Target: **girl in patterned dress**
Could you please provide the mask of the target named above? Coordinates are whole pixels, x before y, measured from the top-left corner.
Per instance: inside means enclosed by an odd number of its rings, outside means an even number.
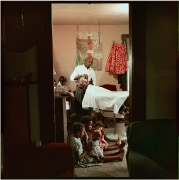
[[[83,146],[81,142],[81,140],[85,133],[85,128],[84,124],[83,124],[79,122],[75,122],[73,126],[73,130],[72,147],[73,151],[74,165],[77,167],[88,167],[93,166],[102,165],[102,163],[98,161],[99,160],[94,157],[89,155],[89,150],[90,152],[91,148],[90,146],[86,146],[86,148],[83,148]],[[116,153],[108,153],[104,154],[104,157],[103,162],[107,162],[117,160],[123,160],[124,155],[124,151],[123,149]]]
[[[123,141],[121,141],[121,144],[118,142],[107,144],[109,143],[105,140],[104,135],[105,137],[105,133],[103,129],[103,122],[101,121],[96,121],[95,126],[95,128],[96,129],[92,130],[92,138],[94,135],[95,130],[100,130],[101,132],[100,142],[100,146],[105,150],[110,150],[123,149],[123,147],[124,147],[126,143]]]

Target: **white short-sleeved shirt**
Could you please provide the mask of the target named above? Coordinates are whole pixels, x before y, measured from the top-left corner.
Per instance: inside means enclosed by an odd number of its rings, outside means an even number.
[[[83,158],[82,158],[79,160],[77,159],[75,155],[76,155],[76,153],[77,151],[79,155],[80,154],[83,152],[83,147],[81,141],[81,139],[79,138],[73,137],[72,140],[71,145],[72,143],[73,155],[74,161],[73,161],[76,168],[76,166],[79,167],[89,167],[98,165],[102,165],[102,163],[98,163],[96,162],[96,158],[93,157],[88,155],[87,153]]]
[[[88,80],[89,82],[92,77],[93,82],[94,85],[96,85],[96,76],[94,71],[90,66],[89,68],[85,67],[84,63],[83,65],[80,65],[76,66],[70,77],[71,82],[72,81],[76,81],[73,79],[78,75],[87,74],[88,76]]]
[[[74,151],[79,153],[79,154],[83,153],[83,147],[81,141],[81,139],[79,138],[73,137],[72,142],[73,149]]]

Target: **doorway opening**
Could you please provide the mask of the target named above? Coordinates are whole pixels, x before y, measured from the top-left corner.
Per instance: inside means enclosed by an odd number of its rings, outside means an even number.
[[[64,86],[67,86],[71,92],[75,92],[76,84],[70,80],[70,76],[74,69],[77,65],[76,56],[77,58],[77,38],[79,33],[86,33],[87,35],[92,34],[95,32],[100,33],[100,42],[102,43],[101,60],[101,67],[99,70],[95,70],[96,76],[97,77],[96,84],[97,86],[101,86],[107,84],[111,84],[116,86],[116,90],[119,91],[123,90],[129,92],[130,90],[131,67],[132,63],[130,35],[129,12],[129,3],[74,3],[52,3],[52,26],[53,54],[54,76],[54,80],[58,81],[60,76],[64,76],[66,79]],[[114,42],[120,44],[125,44],[127,51],[127,71],[122,74],[117,74],[105,71],[106,65],[112,46]],[[118,174],[117,177],[126,177]]]

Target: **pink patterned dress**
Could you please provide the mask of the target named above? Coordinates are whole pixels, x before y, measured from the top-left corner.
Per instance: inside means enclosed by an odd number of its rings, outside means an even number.
[[[112,46],[110,53],[108,57],[105,69],[106,72],[110,72],[114,74],[124,74],[127,70],[128,66],[127,65],[127,54],[126,47],[125,43],[121,44],[113,43]]]

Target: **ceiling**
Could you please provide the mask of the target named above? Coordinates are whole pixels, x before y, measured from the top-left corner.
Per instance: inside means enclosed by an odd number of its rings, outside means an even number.
[[[52,21],[53,25],[104,25],[125,25],[129,24],[129,4],[127,3],[86,3],[82,2],[84,3],[52,3]]]

